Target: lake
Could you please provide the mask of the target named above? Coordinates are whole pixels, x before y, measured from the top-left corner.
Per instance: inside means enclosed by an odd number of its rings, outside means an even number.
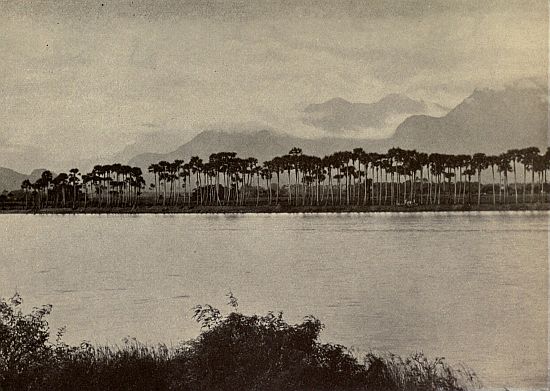
[[[200,330],[191,317],[193,305],[208,303],[228,312],[226,292],[232,291],[239,300],[239,310],[247,314],[282,310],[287,320],[298,323],[304,315],[315,315],[325,324],[322,340],[338,343],[363,351],[374,350],[406,354],[421,350],[431,357],[442,356],[452,363],[464,363],[477,371],[486,387],[545,388],[547,379],[548,265],[549,212],[442,212],[435,213],[212,215],[0,215],[0,296],[9,297],[17,290],[22,296],[27,308],[48,303],[54,305],[50,323],[53,328],[67,326],[65,341],[76,344],[83,340],[113,344],[128,335],[150,343],[162,341],[173,343],[196,336]]]

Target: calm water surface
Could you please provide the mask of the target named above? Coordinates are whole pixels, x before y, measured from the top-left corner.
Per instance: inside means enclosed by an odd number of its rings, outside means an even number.
[[[420,350],[431,356],[443,356],[453,363],[465,363],[476,370],[487,387],[545,387],[547,375],[548,269],[548,212],[474,213],[271,215],[54,215],[0,215],[0,296],[7,297],[19,290],[28,307],[48,303],[55,305],[50,324],[55,328],[67,325],[66,341],[76,344],[84,339],[102,343],[117,343],[128,334],[148,342],[175,342],[198,335],[198,328],[191,318],[191,307],[202,302],[226,309],[226,293],[230,290],[239,298],[240,310],[248,314],[282,310],[289,321],[298,323],[304,315],[313,314],[324,322],[323,340],[367,350],[392,351],[403,355]]]

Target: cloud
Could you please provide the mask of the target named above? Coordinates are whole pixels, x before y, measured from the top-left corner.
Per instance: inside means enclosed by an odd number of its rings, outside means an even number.
[[[547,14],[540,11],[542,2],[412,1],[264,1],[106,1],[96,2],[6,0],[0,4],[0,103],[0,131],[13,145],[40,146],[45,159],[70,160],[112,155],[135,143],[141,143],[139,135],[154,132],[160,138],[166,130],[177,131],[181,139],[188,140],[203,129],[246,123],[256,123],[300,136],[317,137],[348,128],[351,136],[385,137],[404,113],[366,113],[361,106],[353,106],[340,123],[325,113],[303,113],[303,107],[312,102],[326,102],[338,95],[349,102],[376,102],[392,92],[402,92],[415,101],[434,102],[451,108],[476,88],[492,82],[547,73]]]
[[[320,104],[310,104],[304,110],[305,116],[303,120],[306,123],[333,133],[341,133],[347,131],[358,131],[371,128],[378,129],[384,128],[391,117],[405,115],[426,113],[427,109],[427,105],[423,102],[416,101],[404,96],[396,94],[391,94],[376,102],[372,103],[352,103],[340,98],[335,98]]]

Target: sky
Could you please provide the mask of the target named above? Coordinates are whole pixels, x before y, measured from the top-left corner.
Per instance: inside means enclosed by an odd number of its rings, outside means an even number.
[[[116,154],[127,146],[145,140],[160,152],[173,149],[205,129],[231,130],[269,128],[303,137],[330,136],[330,129],[314,126],[315,121],[304,120],[304,108],[338,98],[355,103],[377,103],[390,94],[400,94],[425,104],[427,114],[440,115],[442,108],[453,108],[477,88],[496,87],[523,77],[548,77],[548,16],[546,0],[429,1],[361,0],[322,1],[158,1],[74,1],[0,0],[0,165],[24,171],[61,162],[103,158]],[[382,125],[338,131],[340,137],[389,137],[406,113],[382,113]]]

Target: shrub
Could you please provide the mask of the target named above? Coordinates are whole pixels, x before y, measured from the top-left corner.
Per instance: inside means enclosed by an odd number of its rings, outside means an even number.
[[[223,317],[219,310],[207,305],[195,307],[195,319],[201,324],[202,332],[197,338],[172,348],[162,345],[154,347],[145,345],[133,339],[125,340],[122,346],[94,346],[86,342],[73,348],[62,342],[63,329],[58,332],[55,344],[49,341],[50,332],[46,317],[52,311],[50,306],[35,309],[25,316],[20,309],[21,300],[18,294],[8,301],[0,300],[0,391],[19,390],[166,390],[221,391],[232,390],[255,391],[371,390],[384,391],[418,391],[422,390],[463,391],[467,386],[476,384],[475,375],[469,371],[453,369],[441,359],[429,360],[420,353],[403,360],[395,355],[386,356],[369,353],[362,364],[345,346],[320,343],[318,338],[323,326],[315,317],[306,317],[302,323],[290,325],[283,318],[282,313],[248,316],[237,312],[237,300],[230,294],[230,303],[234,311]]]

